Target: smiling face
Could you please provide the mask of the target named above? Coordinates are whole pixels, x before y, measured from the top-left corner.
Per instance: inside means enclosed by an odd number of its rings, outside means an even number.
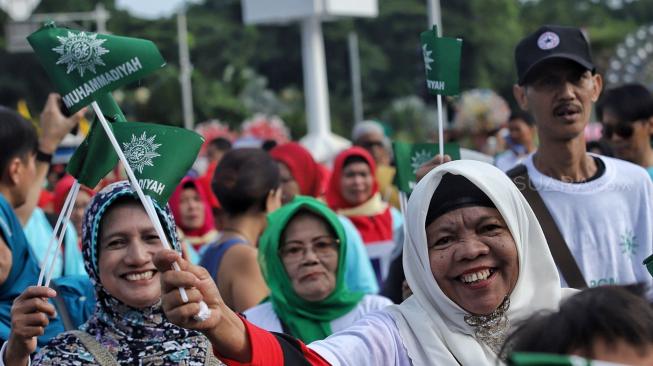
[[[281,259],[296,294],[307,301],[319,301],[325,299],[334,290],[336,283],[338,260],[338,243],[324,221],[313,214],[299,213],[290,220],[282,236],[280,247],[280,253]]]
[[[343,169],[340,182],[340,188],[342,196],[346,202],[354,206],[360,205],[366,201],[371,197],[374,177],[368,164],[358,161],[347,164]]]
[[[463,309],[473,314],[488,314],[494,311],[512,291],[517,281],[519,271],[518,256],[516,245],[505,222],[497,209],[477,206],[456,209],[440,216],[427,226],[426,231],[430,265],[433,276],[445,295]]]
[[[540,138],[542,143],[550,141],[566,141],[583,136],[584,129],[589,121],[593,103],[598,99],[602,86],[602,80],[599,74],[592,75],[590,71],[573,61],[560,59],[553,59],[542,63],[529,72],[529,76],[524,86],[515,86],[513,91],[516,99],[522,109],[531,113],[536,121]]]
[[[160,299],[161,293],[159,274],[152,261],[155,254],[164,249],[162,244],[149,218],[141,204],[137,202],[116,203],[109,210],[102,219],[98,236],[99,244],[99,255],[98,264],[100,281],[107,292],[125,304],[135,308],[143,308],[153,305]]]
[[[195,188],[186,188],[181,193],[179,203],[179,207],[181,226],[186,230],[193,230],[201,228],[203,226],[205,217],[204,204],[198,192]]]

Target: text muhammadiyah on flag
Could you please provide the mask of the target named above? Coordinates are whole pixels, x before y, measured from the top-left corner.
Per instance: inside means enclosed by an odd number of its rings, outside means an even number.
[[[107,93],[123,85],[140,79],[146,75],[164,66],[165,62],[157,48],[151,41],[142,39],[101,34],[55,27],[53,23],[49,23],[26,38],[60,94],[66,107],[73,113],[90,104],[98,94]]]
[[[420,36],[425,67],[427,88],[432,95],[454,95],[459,93],[459,86],[460,64],[462,44],[462,40],[453,38],[441,37],[437,37],[437,29],[434,25],[432,30],[422,32]]]
[[[414,144],[405,142],[395,141],[392,143],[397,172],[395,178],[395,183],[399,190],[410,195],[416,183],[416,178],[415,173],[420,166],[430,160],[439,153],[439,145],[432,143],[416,143]],[[444,153],[451,156],[453,160],[460,160],[460,149],[457,143],[448,143],[444,145]]]

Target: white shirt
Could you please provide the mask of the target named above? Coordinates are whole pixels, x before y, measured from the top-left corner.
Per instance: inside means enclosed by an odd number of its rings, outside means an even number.
[[[653,279],[642,263],[645,258],[653,253],[653,185],[646,171],[640,167],[625,161],[596,155],[605,165],[605,171],[602,176],[586,183],[567,183],[544,175],[534,167],[531,154],[524,162],[528,170],[529,177],[550,212],[587,282],[590,287],[612,284],[627,284],[637,282],[643,282],[649,286],[653,283]]]
[[[384,297],[376,295],[365,295],[357,305],[348,313],[338,318],[334,319],[331,323],[331,328],[334,333],[347,328],[368,313],[381,309],[393,304],[390,300]],[[274,310],[271,302],[265,302],[245,311],[244,314],[248,321],[263,329],[274,332],[283,332],[282,326],[280,321]]]
[[[391,314],[382,310],[373,312],[368,314],[346,329],[333,334],[324,340],[313,342],[307,346],[315,351],[333,366],[376,366],[380,365],[389,366],[408,366],[412,364],[403,343],[396,324]]]

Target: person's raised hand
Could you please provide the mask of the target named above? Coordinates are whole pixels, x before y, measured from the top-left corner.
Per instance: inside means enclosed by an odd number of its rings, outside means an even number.
[[[51,317],[53,319],[56,315],[55,307],[46,300],[56,296],[56,292],[51,288],[40,286],[30,286],[23,293],[14,300],[11,310],[11,330],[5,352],[4,359],[5,365],[26,365],[29,359],[29,355],[35,351],[37,346],[37,337],[43,335]]]
[[[41,133],[39,141],[39,148],[43,153],[52,154],[63,139],[79,122],[83,116],[85,108],[68,117],[64,115],[60,107],[60,102],[61,98],[59,94],[54,93],[50,93],[43,110],[40,115]]]
[[[158,252],[154,259],[154,263],[160,273],[162,296],[162,306],[166,315],[171,322],[181,327],[201,331],[205,331],[214,328],[220,323],[222,311],[221,306],[223,302],[216,285],[208,271],[202,267],[193,265],[182,258],[177,252],[167,250]],[[200,312],[200,301],[204,301],[211,311],[209,318],[203,321],[196,320],[194,316]],[[185,288],[188,296],[189,302],[183,302],[178,287]],[[181,271],[176,271],[171,268],[174,262],[178,263]]]
[[[417,170],[415,174],[416,176],[416,182],[418,182],[432,170],[438,166],[445,163],[452,161],[452,157],[446,154],[444,156],[437,154],[430,160],[421,165]]]
[[[178,326],[199,331],[205,334],[220,355],[244,362],[251,357],[250,343],[242,320],[230,309],[224,304],[214,280],[206,269],[192,264],[185,260],[176,252],[168,250],[164,250],[157,253],[154,258],[154,264],[161,273],[162,307],[168,319]],[[199,313],[201,300],[210,308],[210,316],[202,321],[195,317]],[[189,299],[188,303],[183,301],[179,293],[178,287],[185,288]],[[179,263],[180,271],[173,270],[171,265],[175,262]]]

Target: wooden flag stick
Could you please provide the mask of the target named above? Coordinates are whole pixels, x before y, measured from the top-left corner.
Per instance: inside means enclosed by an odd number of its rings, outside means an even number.
[[[52,278],[54,269],[54,265],[56,260],[57,254],[61,248],[62,242],[66,232],[71,214],[74,208],[74,201],[72,198],[68,206],[65,211],[65,217],[63,221],[63,227],[58,237],[58,242],[50,263],[48,272],[45,281],[43,285],[48,287]],[[76,198],[78,194],[80,188],[80,184],[76,179],[75,182],[71,188],[72,193],[73,192],[72,196]],[[64,213],[62,210],[62,214]]]
[[[444,141],[443,124],[442,101],[442,96],[439,94],[437,94],[437,98],[438,120],[438,129],[439,151],[439,156],[440,154],[443,160],[444,158]]]
[[[78,190],[74,190],[75,184],[79,184],[76,179],[73,185],[69,191],[63,206],[56,222],[51,239],[46,250],[45,256],[41,264],[41,267],[37,284],[37,286],[41,286],[43,282],[47,265],[46,264],[50,262],[49,258],[55,243],[58,242],[57,235],[60,231],[62,221],[65,216],[66,218],[66,213],[68,210],[69,205],[73,207],[77,196]],[[54,253],[54,258],[56,258],[57,250]],[[54,265],[54,260],[53,258],[52,265]],[[65,230],[62,232],[65,233]]]
[[[153,207],[144,194],[127,160],[114,135],[97,102],[94,101],[91,105],[111,143],[119,158],[127,174],[133,188],[137,194],[156,230],[162,243],[169,249],[174,250],[162,229],[159,231],[156,227],[162,227],[158,217]],[[188,303],[188,297],[184,288],[180,286],[179,290],[183,301]],[[180,269],[178,265],[172,265],[175,270],[179,271]]]

